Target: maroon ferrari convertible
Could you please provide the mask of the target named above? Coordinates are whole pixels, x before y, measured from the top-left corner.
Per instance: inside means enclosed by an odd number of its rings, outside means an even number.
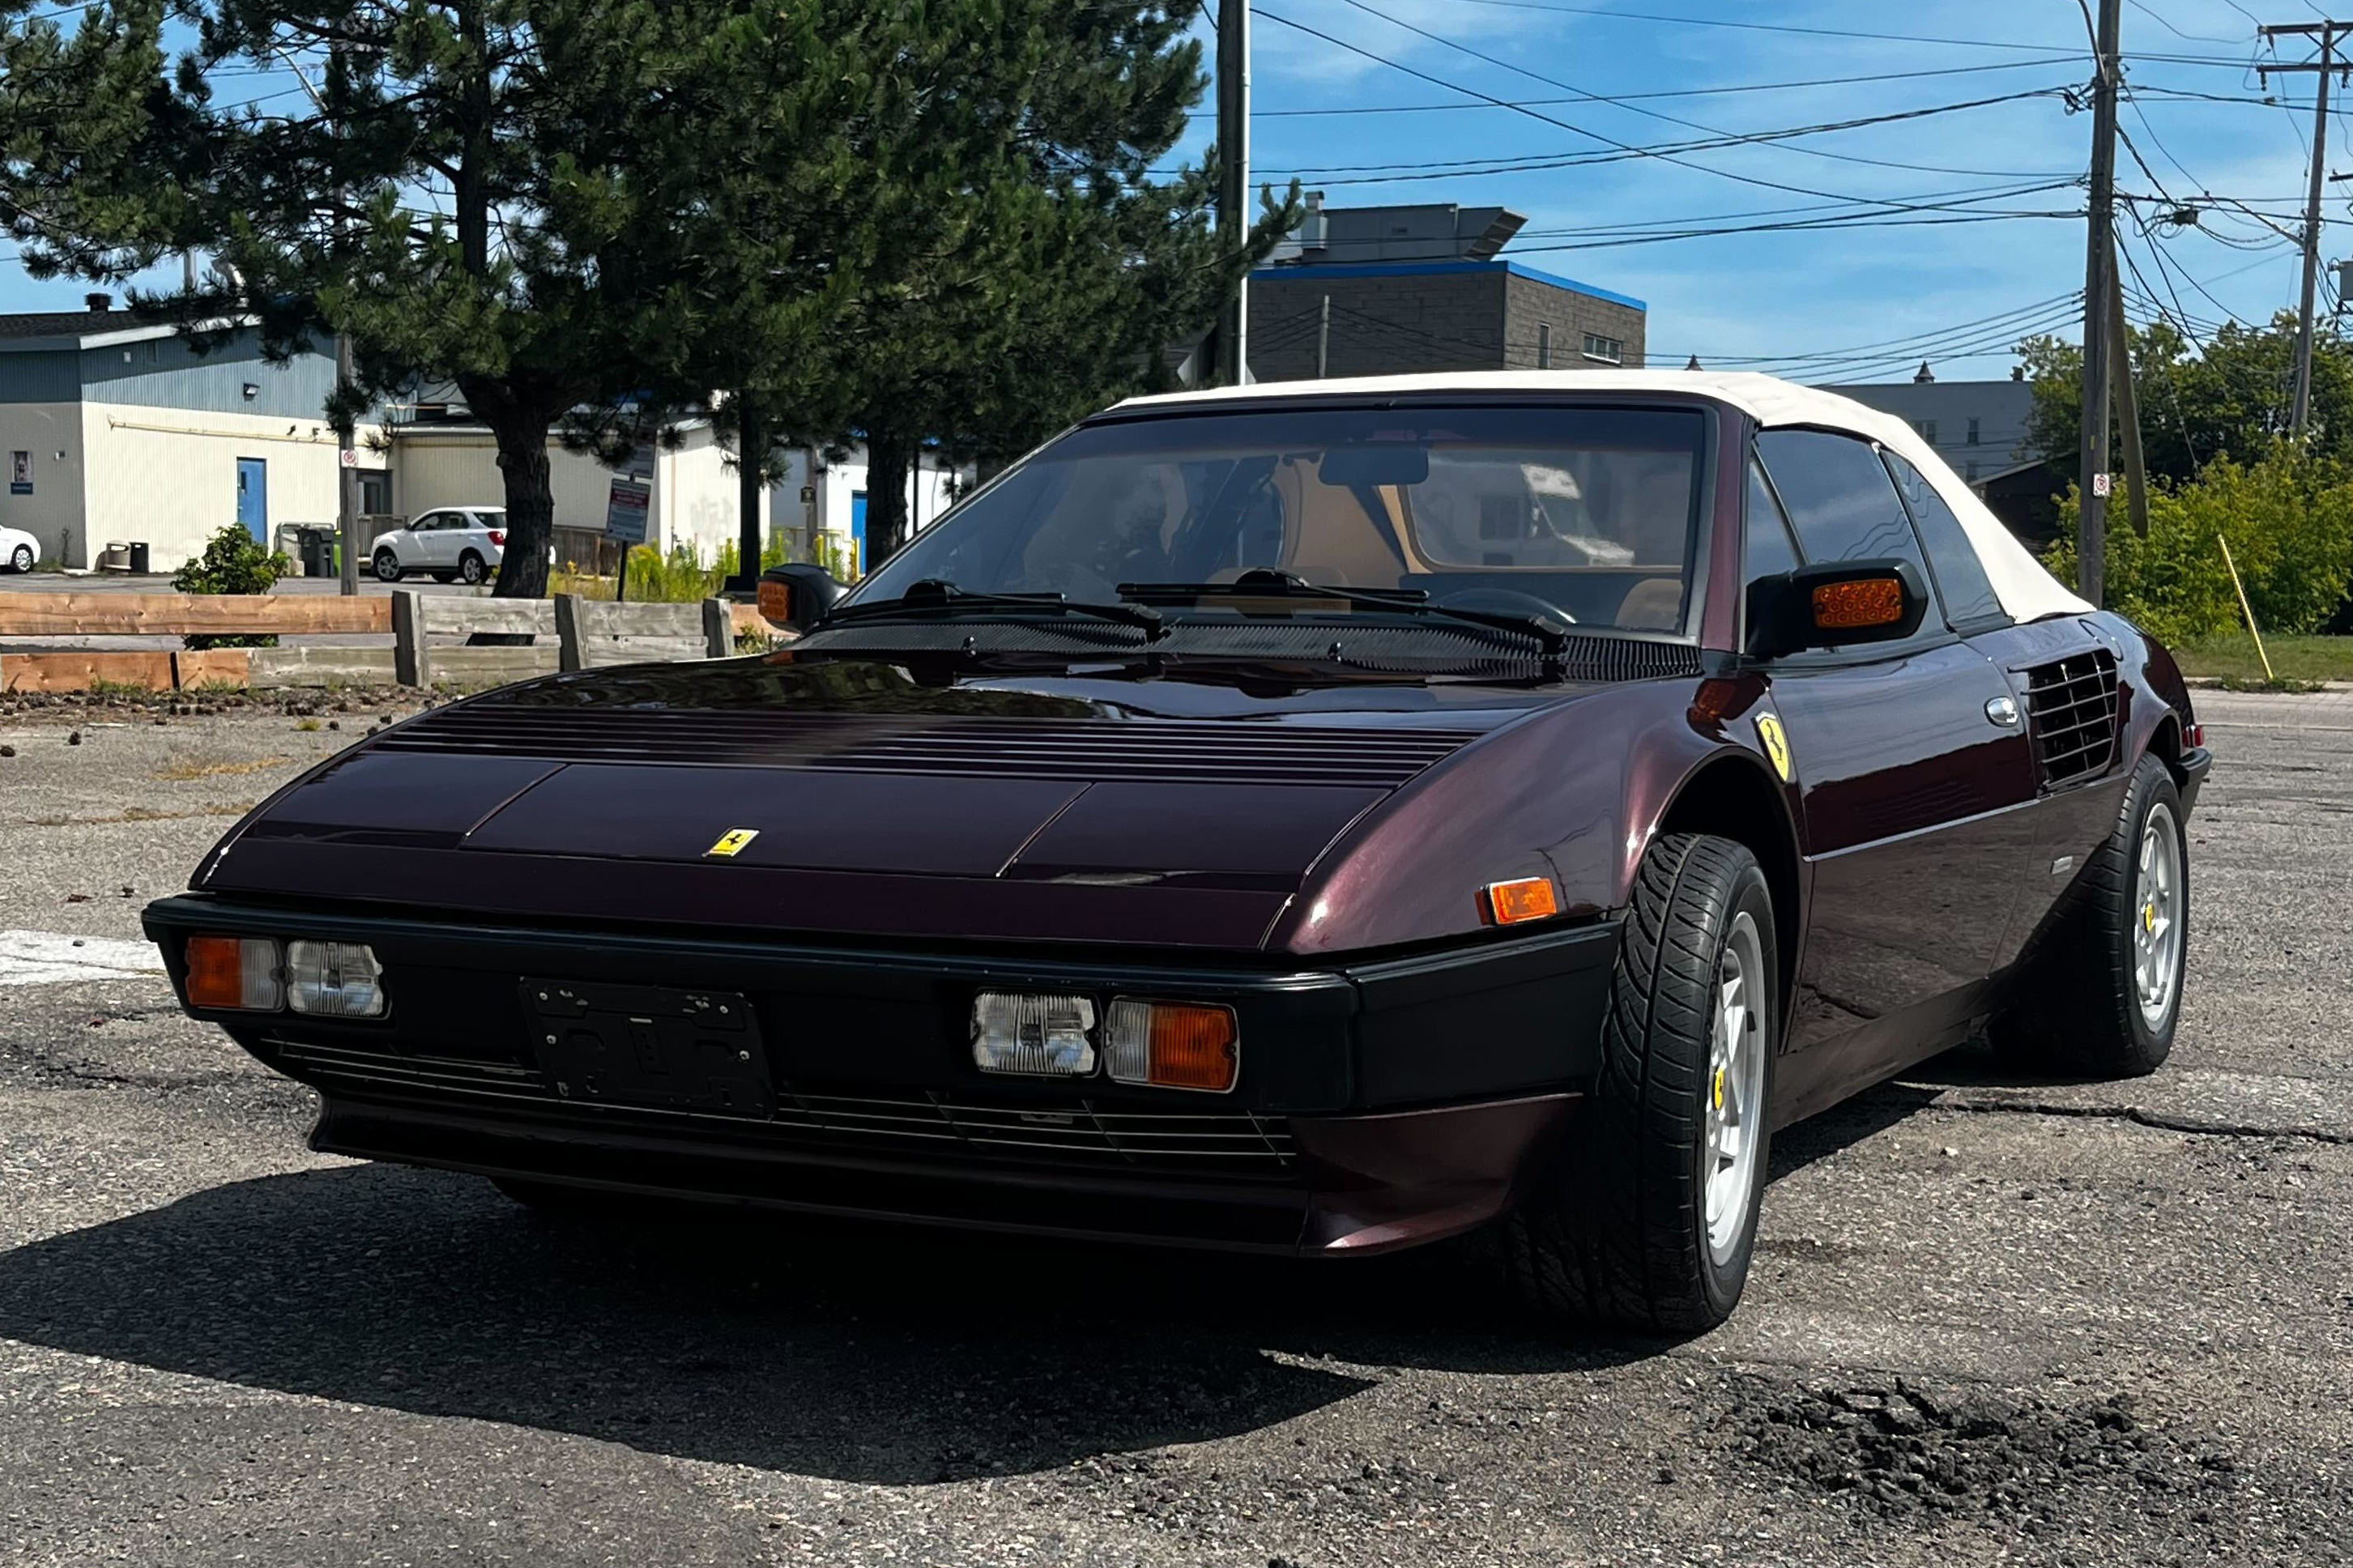
[[[938,1224],[1346,1257],[1493,1227],[1519,1287],[1547,1310],[1676,1331],[1721,1321],[1744,1286],[1773,1132],[1981,1031],[2030,1068],[2145,1074],[2167,1056],[2180,1007],[2189,894],[2183,826],[2211,760],[2172,658],[2057,584],[1901,421],[1765,377],[1630,372],[1467,375],[1301,384],[1134,400],[1085,421],[993,479],[846,595],[813,567],[778,568],[763,600],[799,638],[765,657],[562,674],[438,708],[352,747],[266,801],[146,916],[188,1010],[322,1095],[317,1150],[478,1173],[535,1205],[645,1194]]]

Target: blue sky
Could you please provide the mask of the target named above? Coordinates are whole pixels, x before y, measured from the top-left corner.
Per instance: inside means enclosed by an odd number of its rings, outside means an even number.
[[[1648,301],[1651,362],[1783,368],[1813,380],[1896,380],[1926,353],[1943,377],[2006,374],[2010,344],[2023,329],[2064,322],[2084,272],[2083,174],[2091,123],[2061,95],[2090,79],[2085,21],[2069,0],[1261,0],[1254,26],[1254,171],[1280,184],[1295,170],[1333,205],[1419,200],[1509,205],[1529,219],[1506,256]],[[2239,205],[2203,208],[2194,226],[2161,223],[2165,201],[2136,202],[2124,223],[2136,315],[2178,310],[2201,334],[2229,316],[2259,321],[2295,300],[2298,259],[2291,239],[2306,179],[2312,75],[2257,80],[2256,61],[2309,59],[2301,43],[2258,47],[2254,24],[2320,14],[2290,0],[2126,0],[2123,33],[2131,92],[2121,123],[2151,172],[2119,152],[2119,189],[2181,204],[2208,195]],[[1936,209],[1883,215],[1936,220],[1900,226],[1720,234],[1629,245],[1638,229],[1714,228],[1840,218],[1859,200]],[[0,258],[0,310],[75,309],[87,284],[34,281]],[[1915,117],[1762,144],[1697,146],[1668,160],[1622,151],[1905,113]],[[2353,255],[2351,184],[2331,188],[2323,259]],[[2332,168],[2353,169],[2353,118],[2331,114]],[[1966,210],[2072,215],[1950,224]],[[1480,163],[1566,160],[1575,166],[1481,170]],[[1208,141],[1206,112],[1187,150]],[[270,77],[246,90],[285,89]]]

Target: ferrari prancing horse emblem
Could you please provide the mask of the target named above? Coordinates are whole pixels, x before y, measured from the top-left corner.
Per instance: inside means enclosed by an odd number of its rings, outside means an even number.
[[[733,858],[759,836],[759,829],[733,828],[723,835],[706,853],[706,857]]]
[[[1786,783],[1793,779],[1791,759],[1786,736],[1778,719],[1770,713],[1763,713],[1757,716],[1755,722],[1760,742],[1780,777]]]

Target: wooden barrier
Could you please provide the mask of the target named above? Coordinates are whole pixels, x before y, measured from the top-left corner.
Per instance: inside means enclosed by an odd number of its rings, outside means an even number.
[[[159,651],[101,652],[80,651],[0,656],[0,690],[10,692],[58,692],[89,690],[106,684],[161,690],[174,689],[174,653]]]
[[[174,651],[81,651],[17,654],[0,649],[0,691],[74,691],[109,684],[164,690],[221,685],[259,689],[332,685],[488,686],[553,672],[631,662],[730,658],[741,631],[769,629],[752,605],[715,599],[694,604],[615,604],[564,595],[554,601],[396,591],[391,596],[138,595],[93,593],[0,594],[0,637],[392,635],[393,647],[291,646]],[[535,639],[528,646],[470,647],[453,640],[477,633],[524,634]]]
[[[555,671],[560,666],[554,604],[548,600],[427,595],[396,589],[391,597],[395,673],[399,685],[415,686],[454,684],[471,687],[501,684]],[[434,636],[471,636],[477,634],[530,635],[536,640],[530,646],[433,646]]]
[[[392,631],[392,605],[386,598],[282,595],[138,595],[87,592],[12,593],[0,594],[0,637],[207,635],[282,635],[380,634]]]
[[[560,640],[560,666],[568,671],[623,663],[731,657],[733,651],[733,624],[727,602],[712,598],[697,604],[618,604],[561,594],[554,601]]]

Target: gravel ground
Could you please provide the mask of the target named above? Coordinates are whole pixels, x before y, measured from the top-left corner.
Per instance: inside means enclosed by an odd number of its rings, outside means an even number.
[[[2353,700],[2207,695],[2200,702],[2221,762],[2191,830],[2198,897],[2187,1019],[2167,1070],[2132,1085],[2020,1083],[1964,1050],[1782,1136],[1748,1300],[1726,1329],[1679,1344],[1548,1334],[1497,1310],[1452,1256],[1324,1268],[775,1223],[549,1224],[467,1178],[325,1160],[302,1149],[311,1100],[177,1012],[153,976],[0,984],[0,1562],[306,1564],[705,1563],[1346,1564],[2310,1563],[2335,1560],[2353,1515],[2353,1279],[2339,1247],[2353,1209],[2353,1039],[2341,1024],[2353,950]],[[365,727],[369,714],[201,713],[97,728],[87,713],[0,713],[0,929],[122,939],[244,805]]]

